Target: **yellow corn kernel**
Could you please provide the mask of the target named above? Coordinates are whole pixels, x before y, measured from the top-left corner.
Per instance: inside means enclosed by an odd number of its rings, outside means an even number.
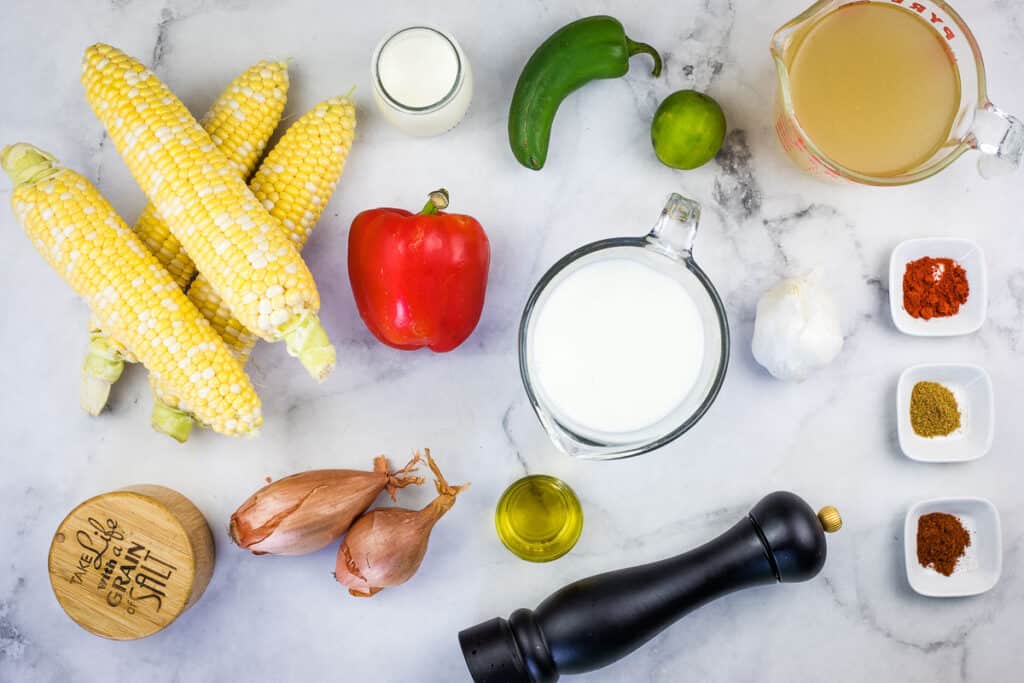
[[[234,314],[251,331],[269,341],[285,340],[291,354],[298,356],[313,376],[323,380],[334,367],[335,353],[317,317],[319,298],[313,278],[294,246],[186,108],[156,76],[136,60],[108,45],[98,44],[86,49],[82,79],[88,100],[134,176],[199,268]]]
[[[289,82],[286,62],[261,61],[237,77],[221,94],[201,121],[204,128],[242,177],[247,178],[252,172],[268,141],[276,128],[285,104]],[[83,366],[81,389],[81,405],[90,415],[98,415],[106,405],[112,384],[121,376],[124,360],[133,361],[123,356],[124,347],[103,334],[97,326],[91,326],[88,350]],[[186,289],[196,274],[194,263],[157,212],[153,203],[148,203],[141,213],[133,229],[145,245],[168,271],[182,289]]]
[[[226,346],[162,266],[118,216],[97,190],[81,175],[57,166],[55,157],[23,143],[0,151],[0,164],[16,184],[11,199],[14,212],[38,251],[87,303],[102,327],[127,345],[163,386],[172,387],[190,413],[219,432],[235,435],[253,432],[261,422],[259,400],[245,373]]]

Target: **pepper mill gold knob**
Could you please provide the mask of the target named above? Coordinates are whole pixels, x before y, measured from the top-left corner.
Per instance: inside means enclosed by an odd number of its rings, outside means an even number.
[[[823,528],[826,533],[833,533],[841,529],[842,525],[842,519],[838,510],[833,506],[825,506],[818,512],[818,516]]]

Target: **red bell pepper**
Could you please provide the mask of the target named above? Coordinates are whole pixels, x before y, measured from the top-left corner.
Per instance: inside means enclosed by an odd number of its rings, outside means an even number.
[[[484,302],[490,256],[489,241],[480,223],[468,215],[443,213],[448,204],[447,190],[433,192],[422,212],[415,214],[401,209],[381,208],[363,211],[354,218],[349,235],[348,268],[353,293],[360,315],[371,332],[384,344],[403,351],[427,347],[436,352],[449,352],[467,339],[478,323]]]

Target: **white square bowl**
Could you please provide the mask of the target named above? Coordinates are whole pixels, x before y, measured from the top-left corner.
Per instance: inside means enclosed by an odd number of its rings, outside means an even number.
[[[995,586],[1001,574],[1002,556],[1001,524],[998,512],[992,503],[986,499],[969,497],[965,498],[938,498],[920,502],[911,507],[906,516],[904,532],[905,558],[908,581],[913,589],[920,594],[931,597],[961,597],[981,594]],[[935,512],[941,512],[957,516],[971,537],[971,543],[959,561],[951,576],[945,576],[929,567],[922,567],[917,560],[917,527],[920,516]]]
[[[899,444],[904,454],[911,459],[924,462],[964,462],[980,458],[990,450],[994,434],[995,411],[993,386],[989,374],[979,366],[967,364],[922,364],[909,367],[901,373],[897,387],[897,419]],[[921,437],[914,432],[910,417],[910,404],[913,387],[919,381],[934,381],[946,386],[955,395],[961,414],[961,427],[951,435],[943,437]]]
[[[895,326],[903,333],[918,336],[952,336],[973,333],[981,327],[987,315],[987,271],[984,255],[980,247],[971,240],[955,238],[922,238],[901,242],[892,252],[889,271],[889,296],[891,313]],[[912,317],[904,308],[903,278],[907,264],[924,257],[941,258],[952,258],[964,268],[970,289],[968,298],[955,315],[927,320]]]

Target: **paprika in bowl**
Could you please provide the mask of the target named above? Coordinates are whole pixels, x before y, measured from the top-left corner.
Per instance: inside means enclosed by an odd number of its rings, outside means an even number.
[[[967,334],[978,331],[987,316],[987,275],[984,255],[980,247],[971,240],[955,238],[921,238],[904,241],[894,249],[890,261],[889,284],[890,309],[894,323],[899,330],[907,334],[919,336],[951,336]]]
[[[481,316],[485,295],[490,257],[489,241],[480,223],[468,215],[444,213],[449,201],[448,191],[442,189],[431,193],[426,206],[417,214],[401,209],[381,208],[360,212],[353,221],[349,235],[348,265],[350,281],[357,308],[365,324],[379,341],[399,350],[413,350],[426,347],[436,352],[448,352],[462,344],[474,330]]]

